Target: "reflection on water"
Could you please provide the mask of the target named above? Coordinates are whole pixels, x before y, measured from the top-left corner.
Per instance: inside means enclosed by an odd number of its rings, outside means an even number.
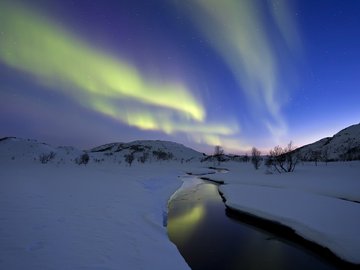
[[[205,185],[202,180],[195,179],[198,181],[192,181],[189,186],[190,179],[189,183],[185,183],[185,188],[176,193],[171,202],[170,207],[171,216],[168,217],[169,221],[171,218],[171,224],[168,224],[168,230],[175,233],[171,233],[173,242],[179,243],[181,245],[187,245],[185,244],[193,238],[193,234],[205,219],[206,214],[206,203],[212,200],[216,201],[218,196],[216,194],[218,188],[214,185]],[[181,207],[173,207],[176,205],[181,205]],[[207,201],[203,200],[207,197]],[[191,201],[193,203],[186,203]]]
[[[181,242],[188,241],[192,234],[192,233],[196,227],[203,217],[205,209],[202,205],[198,205],[187,211],[185,211],[177,216],[173,217],[171,224],[172,231],[176,231],[176,235],[173,237],[175,238],[177,242]]]
[[[312,254],[287,243],[267,232],[262,231],[251,226],[229,217],[225,213],[225,207],[218,193],[217,185],[192,177],[186,179],[183,188],[174,195],[169,205],[168,226],[168,233],[171,240],[177,247],[192,269],[315,269],[336,269],[331,265],[327,264]]]

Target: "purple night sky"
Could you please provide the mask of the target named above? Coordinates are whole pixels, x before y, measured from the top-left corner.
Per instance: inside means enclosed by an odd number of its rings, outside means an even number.
[[[360,1],[322,0],[267,0],[222,1],[212,0],[125,0],[103,1],[71,0],[5,1],[0,2],[0,137],[11,136],[34,139],[56,145],[72,145],[81,148],[88,148],[107,143],[143,139],[156,139],[177,141],[200,151],[212,152],[214,145],[222,145],[226,152],[245,153],[254,145],[264,151],[278,144],[285,146],[291,139],[296,147],[332,135],[341,129],[360,121]]]

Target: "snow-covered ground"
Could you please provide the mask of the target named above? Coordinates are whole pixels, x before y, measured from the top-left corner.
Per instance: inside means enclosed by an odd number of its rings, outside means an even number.
[[[166,215],[168,199],[182,183],[177,176],[185,173],[178,169],[180,163],[134,164],[131,168],[124,165],[90,164],[86,166],[73,164],[59,164],[8,160],[1,160],[0,179],[0,269],[185,269],[189,268],[174,244],[169,241],[164,221]]]
[[[230,171],[226,174],[209,175],[209,179],[222,180],[226,183],[219,188],[226,199],[226,205],[231,208],[249,213],[259,217],[278,222],[294,229],[296,233],[309,240],[317,243],[328,248],[338,256],[345,260],[360,265],[360,236],[359,232],[360,224],[360,161],[340,162],[316,165],[312,163],[299,165],[294,173],[272,174],[266,174],[264,167],[257,171],[253,169],[250,163],[245,164],[233,163],[226,164]]]
[[[136,160],[130,168],[124,161],[123,151],[139,151],[138,141],[135,148],[118,149],[123,144],[111,144],[117,148],[93,153],[89,151],[90,160],[88,165],[77,165],[75,160],[86,152],[70,147],[54,147],[31,140],[8,139],[0,141],[0,269],[189,269],[175,246],[169,241],[164,223],[166,219],[167,205],[169,199],[182,183],[180,176],[189,173],[200,175],[224,183],[220,188],[226,199],[226,206],[281,223],[292,228],[303,237],[327,247],[340,257],[353,263],[360,264],[360,169],[360,161],[321,164],[315,167],[313,163],[299,164],[294,173],[267,174],[264,165],[257,172],[249,163],[227,162],[219,166],[229,169],[228,173],[215,173],[207,168],[213,163],[199,163],[201,154],[191,158],[193,152],[176,144],[171,151],[178,158],[171,161],[157,161],[153,158],[143,164]],[[56,153],[54,158],[44,165],[38,160],[42,153]],[[159,149],[156,143],[146,142],[147,149]],[[173,144],[165,143],[167,152]]]

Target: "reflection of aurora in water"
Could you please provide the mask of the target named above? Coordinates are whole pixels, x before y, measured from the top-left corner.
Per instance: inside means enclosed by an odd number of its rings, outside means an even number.
[[[189,240],[187,239],[191,237],[191,234],[197,226],[198,224],[202,219],[204,215],[204,210],[205,212],[203,205],[201,205],[201,204],[194,207],[187,212],[183,213],[178,216],[173,218],[170,227],[169,225],[169,230],[176,232],[176,237],[178,241],[184,241]]]
[[[206,214],[206,207],[203,198],[206,197],[209,201],[217,199],[217,187],[214,185],[207,185],[203,184],[201,180],[194,179],[196,180],[190,182],[191,191],[188,187],[176,193],[170,205],[171,213],[171,221],[168,225],[169,234],[176,238],[176,242],[184,242],[188,241],[196,230],[198,226],[200,226]],[[190,201],[193,203],[187,207],[172,207],[174,203],[179,200],[188,202]]]
[[[181,253],[192,269],[311,269],[336,269],[331,265],[327,264],[309,252],[271,234],[235,219],[230,218],[226,215],[224,203],[219,195],[216,184],[203,181],[195,177],[184,177],[184,183],[181,189],[175,193],[169,205],[168,230],[169,237],[176,245]]]

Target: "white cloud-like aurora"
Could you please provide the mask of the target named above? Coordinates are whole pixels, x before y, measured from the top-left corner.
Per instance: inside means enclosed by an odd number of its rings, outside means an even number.
[[[295,52],[300,50],[300,40],[295,23],[290,14],[290,9],[285,0],[275,0],[266,2],[254,0],[194,0],[177,2],[184,10],[198,28],[210,42],[209,43],[222,57],[238,82],[239,87],[248,99],[254,112],[263,122],[276,141],[285,135],[287,131],[287,126],[281,111],[287,96],[287,91],[283,89],[281,81],[284,71],[280,65],[279,56],[266,28],[266,23],[261,8],[264,3],[268,12],[272,18],[272,22],[289,51]]]

